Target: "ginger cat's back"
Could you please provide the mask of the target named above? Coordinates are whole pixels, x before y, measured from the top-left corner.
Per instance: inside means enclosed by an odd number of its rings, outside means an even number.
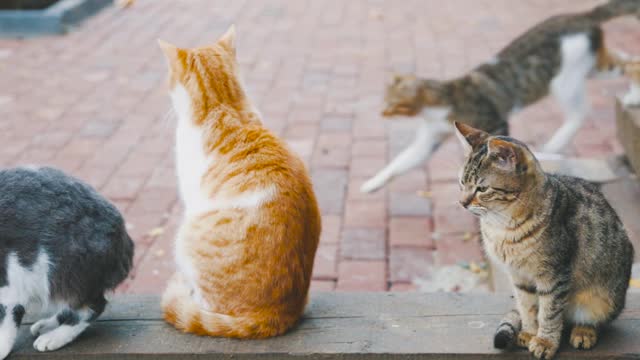
[[[320,235],[320,215],[310,179],[302,161],[290,151],[284,142],[262,126],[259,115],[248,100],[237,77],[233,29],[230,29],[214,46],[187,50],[160,43],[169,61],[171,98],[179,118],[176,153],[180,193],[185,205],[185,217],[176,239],[176,260],[178,268],[164,295],[162,304],[166,320],[181,330],[206,335],[247,338],[266,337],[282,334],[297,322],[305,307],[315,253]]]

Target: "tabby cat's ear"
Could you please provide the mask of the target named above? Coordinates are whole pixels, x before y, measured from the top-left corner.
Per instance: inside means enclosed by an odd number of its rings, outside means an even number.
[[[160,39],[158,39],[158,43],[164,54],[168,64],[171,69],[173,69],[175,65],[180,63],[179,58],[184,55],[184,50],[179,48],[174,45]]]
[[[492,163],[496,166],[504,170],[515,170],[518,162],[518,151],[513,143],[498,138],[494,138],[488,141],[488,153],[496,160]]]
[[[231,52],[235,57],[236,49],[236,34],[235,25],[232,24],[226,32],[222,35],[218,41],[218,43],[224,46],[231,51]]]
[[[488,135],[487,133],[483,131],[464,124],[456,121],[454,121],[454,126],[456,130],[456,135],[460,142],[463,148],[465,156],[469,155],[473,149],[475,147],[483,143],[487,139]]]

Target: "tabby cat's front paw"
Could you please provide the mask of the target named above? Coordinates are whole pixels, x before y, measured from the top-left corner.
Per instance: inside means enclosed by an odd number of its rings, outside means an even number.
[[[527,349],[529,348],[529,344],[531,340],[534,336],[533,334],[527,332],[521,331],[518,335],[517,341],[516,343],[518,347],[526,348]]]
[[[550,340],[536,336],[534,336],[529,343],[529,350],[537,359],[541,359],[548,360],[552,358],[558,350],[559,344],[555,343]]]

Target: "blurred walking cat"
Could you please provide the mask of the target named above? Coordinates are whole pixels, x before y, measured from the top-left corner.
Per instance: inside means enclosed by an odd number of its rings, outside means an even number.
[[[511,277],[518,310],[508,314],[498,327],[494,340],[495,347],[504,348],[514,343],[529,350],[538,359],[550,359],[557,352],[565,323],[571,327],[570,343],[574,348],[589,349],[596,345],[599,327],[616,318],[624,308],[634,255],[634,250],[622,223],[597,186],[579,178],[544,173],[535,157],[525,144],[505,136],[492,136],[485,132],[460,123],[455,123],[458,137],[466,153],[466,160],[460,175],[461,205],[480,218],[481,230],[485,251],[496,263],[502,265]]]
[[[175,248],[177,271],[169,283],[162,300],[165,320],[182,331],[204,335],[240,338],[262,338],[283,334],[297,322],[305,307],[321,225],[318,207],[309,176],[303,162],[289,150],[286,144],[263,126],[238,77],[235,44],[235,32],[232,26],[214,45],[190,49],[184,49],[159,41],[169,64],[169,89],[174,109],[178,117],[176,142],[177,170],[180,194],[185,206],[184,218],[178,232]]]
[[[386,90],[384,115],[424,116],[413,143],[361,187],[361,192],[372,192],[383,186],[393,178],[428,160],[434,150],[453,133],[452,120],[463,122],[493,134],[508,134],[508,120],[511,114],[542,99],[550,93],[558,100],[565,113],[565,122],[541,150],[545,153],[557,153],[565,148],[582,125],[588,108],[585,89],[586,79],[597,73],[612,73],[623,74],[632,79],[631,89],[624,99],[625,105],[640,105],[640,62],[615,54],[605,46],[601,23],[619,16],[631,14],[640,14],[640,0],[610,0],[609,2],[590,11],[574,14],[554,16],[535,26],[514,40],[488,63],[480,66],[464,76],[453,80],[441,81],[420,78],[413,76],[397,76]]]

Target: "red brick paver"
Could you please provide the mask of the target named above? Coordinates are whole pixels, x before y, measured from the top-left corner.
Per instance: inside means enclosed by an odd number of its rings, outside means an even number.
[[[323,213],[324,229],[311,288],[315,291],[345,290],[404,291],[416,289],[411,283],[417,277],[427,277],[433,266],[481,258],[475,219],[457,206],[456,176],[462,157],[454,138],[442,146],[429,163],[396,180],[373,196],[360,194],[357,187],[412,140],[416,120],[384,120],[380,115],[384,82],[395,72],[412,72],[439,79],[456,76],[486,60],[527,27],[552,14],[589,8],[600,0],[547,0],[513,1],[496,0],[404,1],[326,0],[195,0],[187,1],[139,0],[128,10],[106,9],[66,36],[0,40],[0,166],[34,163],[55,165],[93,184],[123,211],[137,246],[135,270],[120,291],[158,294],[173,270],[172,244],[182,211],[176,194],[173,164],[174,121],[165,87],[165,63],[155,39],[162,38],[184,47],[211,43],[232,23],[237,23],[240,68],[251,95],[264,116],[266,125],[285,138],[309,165]],[[593,80],[589,90],[593,105],[585,128],[578,134],[572,151],[575,155],[601,157],[621,149],[616,140],[612,96],[624,90],[624,80]],[[548,100],[517,115],[511,123],[514,135],[535,145],[542,143],[559,125],[561,114],[555,102]],[[606,25],[610,46],[640,55],[637,19],[627,19]]]

